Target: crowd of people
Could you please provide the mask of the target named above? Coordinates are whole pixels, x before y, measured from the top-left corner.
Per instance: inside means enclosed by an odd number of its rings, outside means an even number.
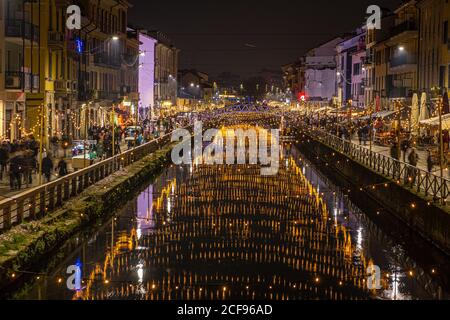
[[[21,190],[23,186],[30,187],[33,183],[33,178],[37,173],[39,169],[39,163],[42,156],[42,172],[43,176],[47,181],[51,181],[51,176],[54,171],[60,176],[67,175],[67,164],[64,159],[60,160],[55,168],[51,154],[44,148],[41,156],[40,153],[40,143],[32,135],[21,140],[15,140],[12,142],[6,140],[1,143],[0,148],[0,180],[9,179],[9,185],[11,190]]]
[[[49,139],[48,145],[42,145],[42,155],[40,155],[41,146],[39,140],[32,135],[19,140],[5,140],[0,142],[0,182],[9,183],[10,191],[17,191],[32,186],[35,179],[39,179],[39,171],[43,182],[49,182],[56,177],[63,177],[69,174],[68,157],[76,155],[76,148],[73,148],[72,138],[68,136],[54,136]],[[133,139],[126,139],[129,133],[126,126],[119,126],[115,127],[113,139],[112,127],[93,126],[89,128],[87,140],[95,141],[92,145],[86,144],[89,153],[94,153],[97,160],[102,160],[122,152],[121,147],[125,144],[129,149],[155,139],[176,128],[187,125],[192,120],[185,118],[167,117],[167,118],[152,122],[147,120],[137,125],[133,133]],[[113,151],[113,142],[114,140],[114,154]]]
[[[358,145],[366,145],[371,141],[374,145],[381,143],[379,135],[384,133],[389,135],[389,139],[382,141],[389,145],[390,157],[404,163],[408,164],[408,174],[409,182],[414,183],[418,174],[417,169],[420,157],[417,148],[418,142],[414,143],[412,137],[406,132],[405,128],[400,128],[400,147],[398,141],[398,135],[395,127],[389,128],[384,120],[380,119],[374,119],[372,123],[368,120],[358,120],[350,122],[340,121],[336,118],[330,117],[324,117],[321,119],[318,117],[305,117],[301,120],[312,126],[318,126],[346,141],[352,141],[357,139]],[[434,173],[435,161],[432,151],[429,146],[424,148],[426,159],[426,168],[430,173]],[[444,138],[444,151],[450,139],[444,130],[443,136]],[[400,174],[400,165],[393,169]]]

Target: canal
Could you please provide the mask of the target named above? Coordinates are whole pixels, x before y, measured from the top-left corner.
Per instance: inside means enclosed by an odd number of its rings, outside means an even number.
[[[173,166],[167,169],[130,202],[115,213],[114,217],[93,233],[81,234],[66,245],[64,253],[49,260],[44,268],[46,274],[36,274],[31,284],[21,289],[17,297],[25,299],[147,299],[151,300],[244,299],[271,299],[284,300],[307,299],[446,299],[450,298],[446,277],[448,273],[448,259],[439,252],[415,239],[411,240],[409,231],[399,222],[389,216],[380,217],[355,205],[350,194],[335,185],[307,160],[295,146],[284,144],[282,150],[283,155],[278,175],[273,177],[260,176],[260,167],[247,165],[221,166]],[[71,265],[78,266],[81,271],[71,278],[67,271]],[[75,291],[69,290],[67,284],[75,284]]]

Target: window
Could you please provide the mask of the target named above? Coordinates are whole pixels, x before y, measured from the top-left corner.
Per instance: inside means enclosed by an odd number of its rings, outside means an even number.
[[[56,56],[56,58],[55,62],[56,72],[55,79],[59,79],[59,54],[57,51]]]
[[[447,44],[448,40],[448,21],[444,21],[443,24],[443,39],[442,39],[444,44]]]
[[[6,66],[6,70],[8,71],[12,71],[11,68],[11,51],[9,50],[7,50],[7,55]]]
[[[48,68],[48,78],[51,79],[52,79],[52,56],[54,54],[50,51],[49,50],[48,59],[49,57]]]
[[[353,65],[353,75],[360,75],[361,73],[361,64],[359,63],[357,63]]]
[[[442,88],[445,86],[444,80],[445,78],[446,70],[446,66],[440,66],[439,77],[439,87]]]

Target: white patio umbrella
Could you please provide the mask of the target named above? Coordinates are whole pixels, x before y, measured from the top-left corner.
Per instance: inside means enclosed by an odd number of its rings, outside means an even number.
[[[421,121],[426,120],[430,118],[430,113],[426,103],[427,99],[426,93],[422,93],[421,102],[420,112],[419,121]]]
[[[413,96],[412,101],[411,119],[411,123],[412,135],[414,136],[418,136],[419,134],[419,121],[420,116],[419,99],[417,94],[416,92]]]

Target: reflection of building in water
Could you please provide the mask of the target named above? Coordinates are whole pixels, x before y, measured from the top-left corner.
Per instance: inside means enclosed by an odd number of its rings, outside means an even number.
[[[143,230],[148,230],[154,228],[153,204],[153,185],[151,185],[142,193],[141,193],[137,200],[137,213],[136,211],[138,222],[138,227],[137,225],[138,235]]]

